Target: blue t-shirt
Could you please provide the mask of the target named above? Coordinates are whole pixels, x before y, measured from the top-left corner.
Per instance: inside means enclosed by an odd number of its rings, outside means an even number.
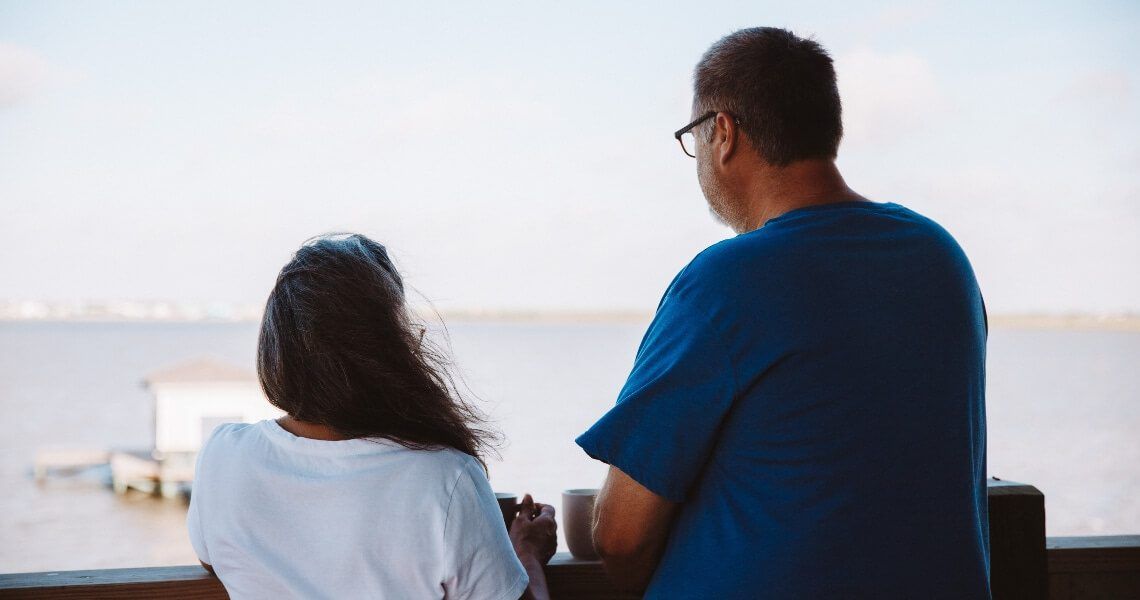
[[[700,253],[671,283],[641,344],[632,371],[614,407],[576,441],[590,456],[615,466],[659,496],[683,504],[645,598],[989,598],[984,389],[984,367],[987,330],[983,301],[969,262],[953,238],[934,222],[896,203],[844,202],[795,210],[771,220],[760,229],[721,242]]]

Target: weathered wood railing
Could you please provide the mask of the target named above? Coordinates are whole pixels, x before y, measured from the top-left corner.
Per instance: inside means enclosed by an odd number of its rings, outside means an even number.
[[[988,483],[988,498],[990,529],[991,590],[994,599],[1011,598],[1046,599],[1045,511],[1043,494],[1033,486],[1017,483],[990,479]]]
[[[1082,538],[1051,538],[1047,546],[1044,534],[1044,496],[1032,486],[991,480],[989,487],[991,534],[991,580],[995,599],[1020,598],[1140,598],[1140,536],[1126,536]],[[139,598],[172,597],[198,599],[227,599],[220,581],[197,566],[149,568],[51,572],[0,575],[0,598]],[[548,566],[547,575],[553,598],[561,600],[589,599],[606,600],[628,600],[636,597],[615,591],[599,562],[575,560],[567,554],[558,554]]]
[[[1092,598],[1115,599],[1140,599],[1140,535],[1127,536],[1055,537],[1047,539],[1048,583],[1050,598],[1059,600]]]

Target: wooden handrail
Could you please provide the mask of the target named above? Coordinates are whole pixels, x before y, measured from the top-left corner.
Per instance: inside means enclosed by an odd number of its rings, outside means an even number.
[[[173,597],[204,600],[223,599],[228,597],[218,580],[196,565],[189,566],[36,573],[0,575],[0,598],[40,598],[59,599],[82,598],[140,598]],[[1140,536],[1098,536],[1084,537],[1048,538],[1049,600],[1062,600],[1082,598],[1117,598],[1140,597]],[[612,590],[599,562],[575,560],[567,554],[558,554],[547,568],[553,599],[588,598],[603,600],[628,600],[636,597]]]
[[[1109,540],[1102,538],[1058,538],[1050,540],[1050,554],[1046,563],[1044,497],[1034,486],[1002,481],[991,481],[988,489],[991,531],[991,579],[994,599],[1013,598],[1045,599],[1047,589],[1047,567],[1051,578],[1068,586],[1075,579],[1056,580],[1058,573],[1087,573],[1102,566],[1117,569],[1116,585],[1128,585],[1140,576],[1140,536],[1126,536]],[[65,571],[0,575],[0,598],[131,598],[176,597],[198,599],[227,598],[220,581],[197,566],[87,571]],[[611,585],[600,562],[576,560],[567,554],[557,554],[546,569],[553,598],[563,600],[587,599],[606,600],[630,600],[636,596],[617,592]]]
[[[1047,538],[1047,550],[1049,581],[1049,595],[1051,600],[1063,600],[1085,598],[1140,598],[1140,535],[1122,536],[1068,537]]]
[[[0,575],[0,598],[105,599],[143,599],[175,597],[199,600],[221,600],[229,597],[218,579],[197,565],[184,566],[9,574]],[[588,598],[600,600],[629,600],[637,597],[616,591],[612,586],[600,562],[575,559],[567,553],[558,553],[547,566],[546,573],[553,598]]]
[[[103,599],[120,598],[124,599],[181,598],[201,600],[228,599],[228,595],[219,580],[198,565],[184,566],[28,573],[0,575],[0,598]]]

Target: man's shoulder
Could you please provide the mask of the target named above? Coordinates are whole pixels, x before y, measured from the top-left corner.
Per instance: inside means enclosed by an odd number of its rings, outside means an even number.
[[[910,238],[921,240],[914,254],[922,256],[933,264],[941,263],[961,271],[969,271],[972,275],[972,268],[964,250],[952,234],[934,219],[908,208],[898,205],[892,205],[896,210],[897,216],[906,220],[908,229],[905,235]]]
[[[712,270],[732,269],[743,264],[752,267],[797,256],[812,256],[813,250],[833,251],[837,242],[846,245],[858,240],[875,240],[895,242],[921,242],[929,247],[961,254],[961,249],[955,238],[937,221],[908,207],[892,202],[860,202],[837,205],[831,210],[828,205],[822,205],[823,210],[796,211],[772,220],[762,228],[724,240],[707,248],[692,261]]]
[[[670,288],[672,292],[705,291],[727,295],[786,286],[791,282],[800,282],[813,264],[833,264],[838,261],[862,261],[861,256],[869,249],[868,258],[882,259],[890,255],[896,263],[900,253],[932,265],[941,264],[964,273],[970,270],[968,258],[954,237],[936,221],[907,207],[893,203],[868,203],[867,207],[804,213],[777,220],[759,229],[723,240],[709,246],[696,255],[677,276]],[[886,245],[896,251],[883,254],[882,245]]]
[[[696,255],[678,275],[678,279],[695,284],[715,284],[719,282],[731,282],[745,271],[754,276],[761,271],[764,265],[780,259],[787,251],[787,241],[781,237],[764,234],[758,230],[747,234],[738,235],[710,245]]]
[[[731,269],[742,261],[761,259],[767,256],[773,256],[779,252],[783,241],[758,230],[746,234],[742,234],[719,241],[703,249],[691,260],[686,270],[698,273],[705,272],[716,272]]]

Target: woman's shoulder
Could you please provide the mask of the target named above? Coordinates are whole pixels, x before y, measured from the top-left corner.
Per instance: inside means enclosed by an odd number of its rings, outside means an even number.
[[[256,429],[261,423],[248,423],[237,422],[233,423],[223,423],[214,428],[212,432],[204,440],[200,451],[204,453],[209,449],[215,447],[237,443],[241,440],[255,434]]]
[[[210,435],[210,439],[221,436],[246,435],[251,432],[262,423],[231,422],[233,423],[223,423],[217,426]]]
[[[407,462],[404,471],[414,473],[417,485],[434,490],[434,494],[446,505],[457,496],[486,495],[493,497],[487,475],[481,463],[475,458],[460,451],[449,448],[426,450],[410,450],[406,455]]]
[[[407,459],[416,463],[416,468],[421,469],[425,472],[429,471],[434,472],[445,478],[449,478],[453,481],[463,475],[481,474],[485,479],[480,464],[475,458],[460,451],[450,448],[439,448],[441,449],[407,450]]]

